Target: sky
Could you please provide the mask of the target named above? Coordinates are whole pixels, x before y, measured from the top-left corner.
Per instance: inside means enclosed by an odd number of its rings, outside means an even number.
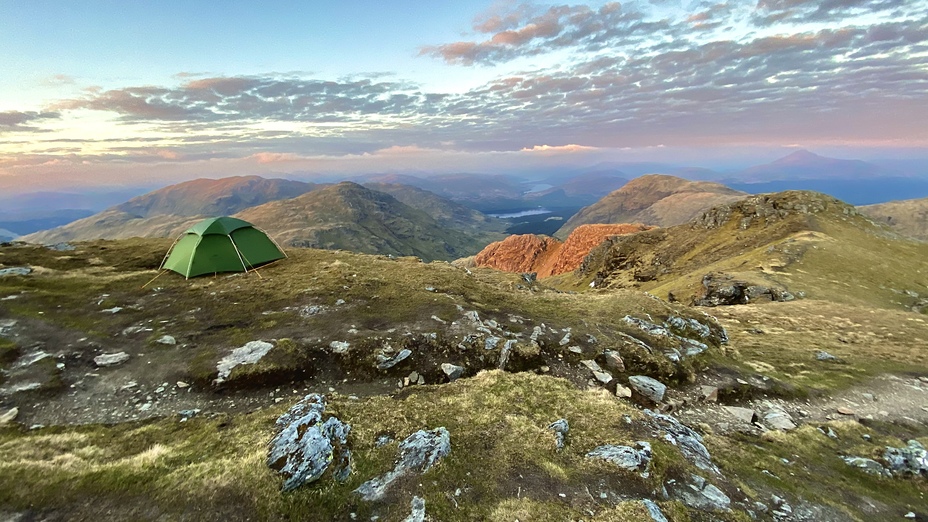
[[[85,186],[149,185],[195,178],[250,174],[312,177],[380,172],[503,172],[555,166],[584,166],[606,161],[667,161],[709,165],[776,159],[799,147],[846,157],[928,158],[928,2],[908,0],[801,0],[532,3],[512,1],[303,1],[285,2],[163,1],[159,2],[0,0],[0,192]]]

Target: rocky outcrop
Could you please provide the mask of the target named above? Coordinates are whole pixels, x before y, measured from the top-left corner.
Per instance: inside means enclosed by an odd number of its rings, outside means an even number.
[[[392,483],[398,479],[411,473],[424,473],[434,465],[442,458],[450,454],[451,450],[449,432],[443,426],[432,430],[422,430],[415,432],[399,444],[400,454],[392,470],[385,474],[365,482],[355,490],[364,500],[371,501],[381,498]]]
[[[509,272],[536,273],[539,278],[570,272],[578,268],[587,254],[604,240],[610,237],[635,233],[653,228],[645,225],[637,224],[596,224],[579,226],[563,243],[554,238],[529,234],[510,236],[504,240],[490,244],[474,257],[475,266],[488,267]]]
[[[604,460],[613,464],[623,469],[631,471],[645,471],[652,458],[652,451],[650,443],[642,441],[636,442],[637,449],[628,446],[606,445],[599,446],[587,454],[587,458],[596,458]]]
[[[711,307],[718,306],[744,304],[756,302],[785,301],[791,301],[795,299],[794,295],[783,288],[754,284],[750,282],[736,279],[726,274],[710,273],[703,277],[704,295],[694,300],[694,305]]]
[[[290,491],[304,484],[316,481],[332,468],[332,474],[338,481],[344,481],[350,475],[352,468],[352,459],[347,439],[351,428],[336,417],[332,416],[323,421],[326,404],[325,396],[311,393],[276,420],[276,434],[269,444],[267,465],[287,477],[282,487],[283,491]]]

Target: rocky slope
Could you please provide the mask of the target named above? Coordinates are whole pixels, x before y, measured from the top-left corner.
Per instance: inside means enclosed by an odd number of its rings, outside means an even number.
[[[672,176],[653,174],[636,178],[591,206],[585,207],[565,223],[554,236],[564,239],[576,228],[582,224],[639,223],[664,227],[685,223],[703,211],[713,206],[743,198],[745,194],[717,183],[707,182],[694,182]]]
[[[75,241],[95,239],[114,239],[136,237],[169,237],[179,235],[191,224],[206,217],[229,215],[249,207],[280,199],[291,198],[316,189],[316,184],[280,179],[267,179],[256,176],[247,176],[218,179],[199,179],[166,187],[135,198],[97,214],[75,221],[64,226],[23,236],[24,241],[47,244],[67,241]]]
[[[608,237],[631,234],[652,228],[641,224],[625,224],[607,225],[583,225],[574,230],[564,242],[554,238],[530,234],[510,236],[503,240],[490,244],[474,257],[474,266],[494,268],[502,271],[522,273],[533,272],[542,278],[574,271],[590,251]]]
[[[878,222],[888,225],[894,230],[903,235],[914,238],[928,241],[928,198],[897,201],[857,207],[861,212]]]
[[[689,223],[608,240],[591,252],[579,270],[579,284],[592,283],[596,286],[639,287],[664,296],[702,304],[741,302],[756,299],[781,300],[803,295],[870,303],[879,302],[891,308],[920,309],[928,280],[922,270],[928,251],[928,245],[912,241],[896,240],[882,228],[859,214],[854,207],[824,194],[799,191],[754,196],[708,210]]]
[[[351,182],[343,182],[295,198],[268,203],[247,209],[235,215],[264,229],[282,244],[290,246],[348,250],[356,252],[402,256],[417,256],[427,260],[448,260],[474,254],[485,244],[483,234],[475,235],[443,226],[427,213],[400,202],[390,195],[372,190]]]

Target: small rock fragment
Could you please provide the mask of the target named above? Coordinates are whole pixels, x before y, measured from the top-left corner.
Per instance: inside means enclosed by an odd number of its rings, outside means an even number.
[[[413,353],[408,349],[403,349],[392,357],[388,357],[382,354],[378,354],[376,357],[378,369],[383,370],[391,368],[409,357]]]
[[[225,381],[229,376],[235,367],[244,364],[255,364],[275,346],[271,343],[257,340],[248,342],[244,346],[233,349],[231,353],[222,359],[217,364],[218,375],[213,384],[219,384]]]
[[[846,407],[838,407],[836,411],[840,414],[843,415],[855,415],[855,411],[853,409]]]
[[[668,522],[667,518],[664,516],[659,507],[655,502],[649,499],[643,499],[642,502],[647,509],[651,517],[653,522]]]
[[[119,353],[108,354],[104,354],[94,357],[95,364],[99,367],[106,367],[120,364],[128,360],[130,356],[124,352],[117,352]]]
[[[661,402],[666,391],[666,386],[658,381],[648,376],[637,375],[629,377],[629,382],[630,386],[633,390],[656,403]]]
[[[329,343],[329,348],[335,353],[341,354],[347,352],[350,346],[350,343],[343,341],[333,341]]]
[[[749,424],[755,422],[757,419],[757,415],[755,411],[749,408],[730,406],[723,406],[724,409],[738,420]]]
[[[462,366],[455,365],[450,363],[442,363],[441,368],[447,377],[449,381],[453,381],[459,378],[463,375],[465,368]]]
[[[645,470],[650,462],[652,455],[650,443],[640,441],[635,444],[641,449],[626,446],[610,445],[602,445],[587,453],[587,458],[599,458],[614,464],[623,469],[632,471]]]
[[[560,450],[564,448],[566,443],[566,439],[569,429],[569,425],[567,420],[562,418],[550,424],[547,428],[555,432],[557,450]]]
[[[176,340],[173,336],[167,335],[163,335],[165,336],[160,337],[156,342],[160,344],[169,345],[176,345]]]
[[[605,350],[604,352],[605,364],[608,369],[619,372],[625,372],[625,367],[624,362],[618,351],[612,350]]]
[[[17,407],[13,407],[0,415],[0,426],[6,425],[10,423],[15,420],[18,415],[19,411]]]
[[[626,387],[620,383],[616,383],[616,391],[615,393],[617,397],[624,398],[630,398],[632,395],[632,391],[630,388]]]
[[[819,350],[821,351],[816,351],[815,356],[816,360],[823,361],[836,361],[837,357],[827,352]]]
[[[700,396],[702,400],[709,402],[717,402],[719,389],[714,386],[700,386]]]

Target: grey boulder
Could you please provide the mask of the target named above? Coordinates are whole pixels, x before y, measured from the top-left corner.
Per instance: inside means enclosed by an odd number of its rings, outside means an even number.
[[[408,437],[399,444],[400,453],[393,469],[385,474],[365,482],[354,491],[365,500],[370,501],[381,499],[389,487],[395,480],[414,472],[423,474],[442,458],[450,454],[451,450],[449,433],[446,428],[440,427],[432,430],[419,430]]]
[[[666,390],[666,386],[658,381],[648,376],[637,375],[629,377],[629,384],[632,389],[640,394],[656,403],[662,401]]]

